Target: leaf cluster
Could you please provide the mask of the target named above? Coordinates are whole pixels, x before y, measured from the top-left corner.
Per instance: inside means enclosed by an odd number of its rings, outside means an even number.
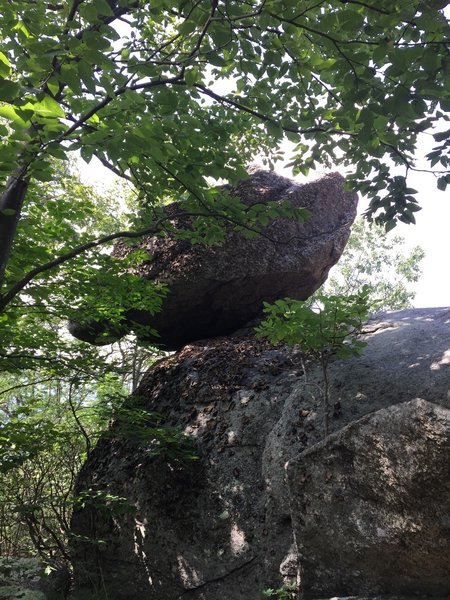
[[[268,339],[273,343],[285,343],[290,346],[299,345],[300,349],[306,354],[319,359],[333,355],[343,358],[360,354],[365,345],[357,336],[368,316],[368,302],[369,288],[364,287],[359,294],[344,296],[317,294],[312,300],[306,301],[287,299],[279,300],[272,304],[264,303],[265,320],[256,328],[257,335]]]
[[[131,307],[156,312],[159,308],[166,291],[164,287],[155,285],[132,272],[133,262],[139,259],[134,253],[125,260],[112,258],[110,250],[102,248],[76,257],[52,269],[44,270],[23,287],[0,314],[0,354],[2,358],[2,371],[19,371],[39,366],[41,372],[76,373],[82,377],[114,368],[96,349],[75,341],[66,334],[66,322],[71,319],[107,320],[114,326],[120,326],[125,312]],[[4,289],[13,290],[36,265],[47,263],[59,255],[98,236],[107,234],[125,226],[126,218],[120,208],[117,200],[101,194],[80,182],[79,177],[68,168],[56,168],[55,179],[48,183],[38,183],[30,187],[16,239],[5,276]]]
[[[262,591],[262,596],[266,598],[275,598],[279,600],[290,600],[294,598],[298,593],[299,587],[297,583],[288,583],[276,589],[274,588],[268,588]]]
[[[414,168],[414,154],[419,133],[432,130],[438,121],[447,120],[449,87],[448,50],[449,27],[441,6],[426,2],[406,3],[402,0],[360,3],[329,0],[303,5],[282,0],[221,3],[162,0],[150,3],[122,2],[113,8],[104,0],[53,7],[43,0],[0,1],[2,18],[0,63],[1,173],[5,179],[14,170],[19,155],[30,176],[41,181],[51,180],[53,170],[49,156],[62,160],[77,149],[88,162],[95,155],[122,176],[132,179],[144,197],[153,202],[190,192],[192,198],[207,195],[207,177],[237,181],[243,174],[243,167],[256,153],[263,153],[270,161],[278,156],[277,144],[287,138],[297,145],[292,165],[297,173],[334,162],[354,166],[352,186],[371,197],[369,214],[392,224],[398,219],[413,223],[418,204],[406,183],[407,173]],[[448,182],[448,132],[434,133],[437,146],[428,154],[431,168],[440,163],[438,186],[442,190]],[[389,160],[405,169],[405,175],[390,174]]]
[[[330,385],[327,366],[334,355],[344,359],[361,355],[366,343],[357,337],[368,317],[370,290],[369,286],[363,286],[358,294],[344,296],[326,295],[319,292],[307,301],[287,299],[279,300],[272,304],[264,303],[264,311],[267,317],[255,329],[257,336],[265,338],[275,344],[283,343],[289,346],[298,346],[302,354],[301,360],[305,384],[308,386],[304,356],[318,362],[322,372],[323,386],[318,386],[323,402],[324,430],[325,438],[330,432]]]

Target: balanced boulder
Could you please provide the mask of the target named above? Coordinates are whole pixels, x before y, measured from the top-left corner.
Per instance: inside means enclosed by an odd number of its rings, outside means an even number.
[[[134,328],[137,335],[168,349],[177,349],[195,340],[230,334],[262,314],[263,301],[271,301],[284,297],[306,299],[325,281],[329,270],[338,260],[346,244],[356,212],[357,193],[344,191],[344,178],[335,172],[314,182],[301,185],[269,171],[255,170],[247,179],[228,191],[230,195],[238,198],[247,206],[271,202],[280,203],[288,201],[295,207],[304,207],[310,211],[311,217],[303,222],[294,218],[278,217],[269,223],[260,236],[249,239],[241,232],[228,226],[224,243],[219,246],[194,244],[171,235],[148,237],[135,246],[119,243],[115,249],[116,256],[124,256],[137,248],[146,250],[151,258],[138,267],[139,274],[155,282],[167,284],[170,292],[163,302],[162,310],[157,315],[138,310],[126,311],[124,324],[104,336],[108,323],[71,324],[71,333],[81,339],[94,343],[109,342]],[[189,220],[183,212],[183,203],[173,203],[167,210],[175,229],[189,228]],[[159,337],[152,335],[150,329],[157,330]]]

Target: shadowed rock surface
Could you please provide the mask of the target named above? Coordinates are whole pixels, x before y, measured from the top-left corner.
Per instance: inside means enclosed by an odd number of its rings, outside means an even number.
[[[211,247],[177,240],[171,236],[146,238],[137,246],[148,251],[153,260],[142,263],[138,270],[142,276],[169,285],[170,293],[163,303],[162,311],[155,315],[140,311],[129,311],[122,331],[111,332],[108,342],[124,334],[135,326],[146,326],[156,329],[161,337],[146,337],[166,349],[179,349],[185,344],[203,338],[230,334],[261,314],[263,301],[270,302],[283,297],[306,299],[325,281],[329,270],[338,260],[346,244],[356,212],[357,194],[344,191],[344,179],[337,173],[330,174],[317,181],[301,185],[268,171],[257,170],[249,178],[229,191],[247,205],[288,200],[296,207],[305,207],[311,211],[312,217],[304,222],[286,218],[277,218],[264,229],[264,237],[249,239],[236,231],[228,231],[224,245]],[[93,323],[88,326],[72,323],[69,329],[74,336],[92,343],[103,342],[97,337],[105,330],[107,323]],[[134,248],[120,243],[115,247],[115,254],[124,256]],[[177,217],[172,221],[177,229],[189,227],[189,219]],[[183,205],[174,202],[168,209],[171,215],[179,213]]]
[[[116,600],[218,600],[261,600],[261,590],[297,580],[306,588],[306,598],[375,595],[391,596],[425,594],[448,595],[437,573],[449,555],[448,537],[430,538],[419,529],[408,538],[409,548],[397,550],[404,557],[410,549],[412,582],[415,569],[436,555],[436,544],[442,541],[442,556],[426,587],[410,593],[398,585],[395,571],[381,574],[375,563],[367,593],[361,585],[358,554],[351,555],[345,566],[345,590],[326,582],[314,588],[311,579],[318,570],[315,557],[325,556],[333,531],[339,531],[338,514],[329,509],[315,534],[316,554],[308,551],[308,540],[302,538],[301,512],[296,503],[303,491],[301,487],[289,490],[284,464],[299,465],[302,454],[323,439],[322,373],[312,364],[306,364],[307,377],[303,376],[299,351],[271,347],[247,334],[209,340],[186,346],[179,354],[159,362],[148,373],[132,402],[162,415],[166,425],[180,427],[194,443],[199,457],[196,461],[169,452],[155,457],[151,443],[136,430],[123,439],[118,424],[101,440],[84,467],[78,482],[78,491],[103,491],[128,500],[104,505],[88,502],[73,513],[73,548],[76,600],[107,597]],[[335,432],[372,412],[419,398],[438,405],[437,412],[450,408],[450,308],[402,311],[379,316],[366,327],[367,346],[362,357],[333,361],[329,370],[332,406],[331,425]],[[445,531],[448,508],[448,481],[435,480],[445,467],[433,454],[422,453],[417,488],[404,486],[395,465],[408,464],[409,450],[396,441],[392,447],[396,458],[391,465],[399,481],[398,497],[402,496],[404,516],[422,509],[432,497],[435,514],[444,518],[438,527]],[[367,515],[361,508],[361,524],[370,527],[372,516],[383,519],[383,504],[374,503]],[[345,481],[345,498],[358,498],[358,480],[351,473]],[[368,456],[360,446],[366,442],[357,426],[345,432],[355,432],[356,461]],[[344,543],[355,549],[362,534],[349,526]],[[336,459],[325,474],[329,482],[339,481],[341,467]],[[381,539],[378,554],[392,551]],[[414,424],[418,430],[425,419]]]

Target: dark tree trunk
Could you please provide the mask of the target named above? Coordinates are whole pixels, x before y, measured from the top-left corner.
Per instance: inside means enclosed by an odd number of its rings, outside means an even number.
[[[0,197],[0,289],[4,280],[6,267],[9,259],[18,224],[21,214],[23,202],[29,185],[29,178],[21,173],[17,173],[10,176],[6,183],[6,187],[3,193]]]

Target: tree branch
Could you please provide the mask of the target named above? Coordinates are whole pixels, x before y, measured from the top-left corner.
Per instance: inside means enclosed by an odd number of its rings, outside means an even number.
[[[98,152],[94,152],[94,156],[108,169],[112,172],[119,177],[128,181],[131,183],[135,184],[135,181],[121,169],[116,167],[112,164],[103,156]]]
[[[137,232],[123,231],[107,235],[78,246],[48,262],[38,266],[30,271],[19,281],[0,297],[0,314],[17,294],[21,292],[35,277],[78,256],[86,251],[120,238],[126,238],[131,239],[157,233],[161,222],[173,217],[166,216],[159,219],[154,226]]]
[[[188,55],[186,59],[187,60],[193,57],[199,50],[201,46],[203,40],[207,33],[208,29],[211,24],[218,6],[218,0],[211,0],[211,11],[209,16],[201,32],[200,33],[194,46],[190,53]]]
[[[365,7],[369,10],[371,10],[380,14],[387,15],[391,15],[392,13],[375,6],[372,6],[364,2],[363,2],[356,0],[340,0],[342,4],[353,4]]]
[[[130,78],[127,83],[116,90],[114,96],[107,96],[78,119],[64,132],[60,136],[48,143],[51,144],[58,144],[68,137],[88,121],[94,115],[109,104],[116,98],[130,90],[134,91],[156,87],[173,83],[174,84],[179,83],[182,79],[182,75],[177,75],[177,76],[170,78],[158,80],[132,85],[128,85]]]
[[[72,395],[73,383],[71,382],[69,386],[69,392],[67,400],[72,414],[77,425],[85,441],[86,455],[89,456],[91,449],[91,440],[87,432],[78,416],[74,405],[72,399]]]
[[[205,212],[194,212],[184,213],[177,214],[166,215],[158,219],[153,226],[137,231],[122,231],[106,235],[86,243],[82,244],[44,264],[38,266],[30,271],[19,281],[0,297],[0,314],[14,298],[18,294],[35,278],[42,273],[46,272],[72,259],[89,250],[120,238],[129,239],[136,239],[148,235],[153,235],[160,232],[162,223],[168,220],[172,220],[180,216],[194,217],[199,216],[205,216]],[[227,219],[226,215],[216,214],[209,211],[206,216],[217,217],[223,219]],[[239,223],[234,223],[240,226],[246,226]],[[229,217],[228,222],[234,222]]]
[[[29,186],[29,177],[27,174],[28,164],[18,168],[8,179],[6,183],[6,188],[0,196],[0,289],[4,279],[5,273],[22,210],[23,203]]]
[[[312,28],[305,24],[301,24],[292,19],[287,19],[278,14],[273,13],[269,13],[273,18],[281,22],[290,24],[296,27],[313,34],[324,38],[328,40],[333,44],[337,51],[344,59],[347,63],[352,71],[356,81],[360,81],[359,80],[358,74],[357,74],[353,64],[344,52],[340,49],[341,40],[338,40],[325,32],[318,30]]]
[[[26,387],[32,386],[47,382],[52,381],[59,378],[56,376],[52,376],[43,379],[39,379],[30,381],[26,383],[19,384],[0,390],[0,395],[2,395],[12,391]]]
[[[195,83],[194,86],[196,88],[202,93],[212,98],[218,102],[227,104],[238,110],[252,115],[264,122],[271,122],[281,127],[283,131],[300,134],[313,133],[317,133],[322,132],[332,134],[334,133],[342,135],[351,135],[344,131],[331,129],[324,127],[312,127],[304,129],[281,124],[275,119],[248,107],[243,104],[229,98],[220,95],[207,88],[203,84]]]

